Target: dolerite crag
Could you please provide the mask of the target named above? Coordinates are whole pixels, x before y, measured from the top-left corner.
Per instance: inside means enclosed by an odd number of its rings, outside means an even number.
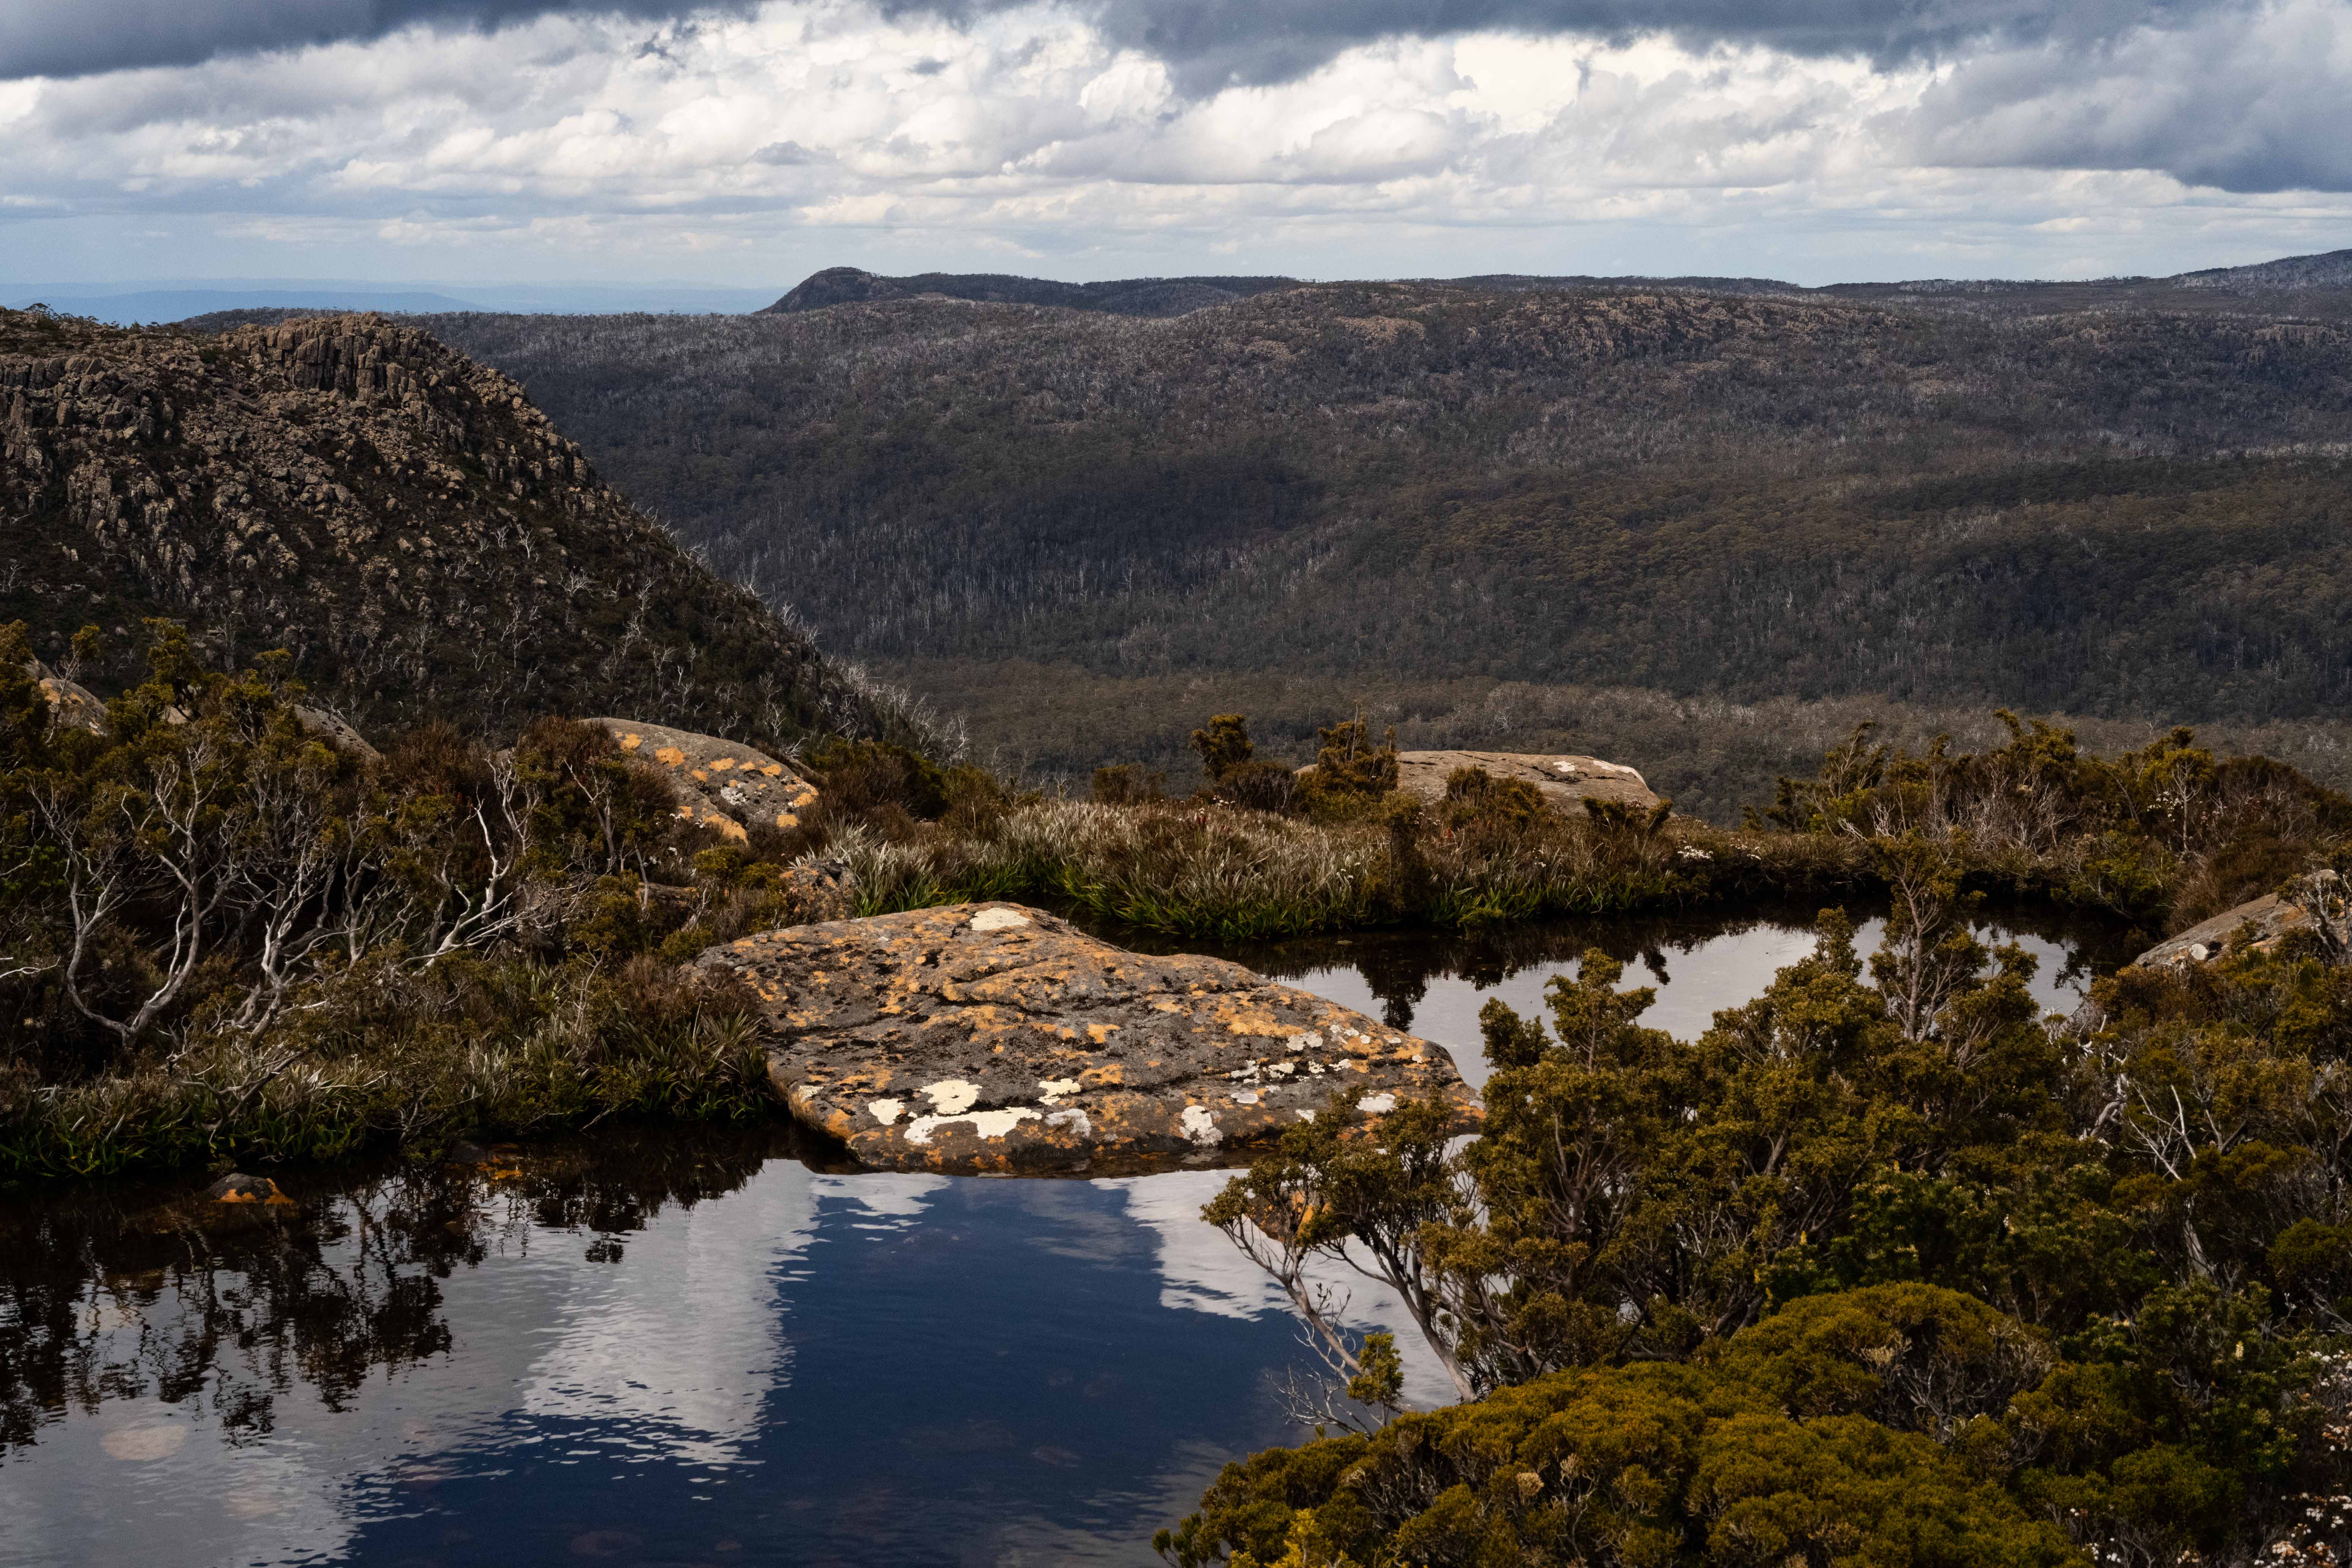
[[[625,755],[667,780],[678,798],[679,816],[736,840],[743,840],[751,826],[798,826],[800,813],[816,802],[814,786],[773,758],[737,742],[641,721],[609,717],[591,721],[607,730]]]
[[[742,939],[706,952],[699,965],[748,982],[761,994],[772,1024],[770,1074],[798,1121],[838,1138],[861,1163],[878,1167],[961,1173],[1055,1172],[1169,1163],[1232,1163],[1325,1107],[1343,1089],[1364,1089],[1356,1111],[1369,1127],[1405,1100],[1441,1099],[1466,1131],[1482,1113],[1444,1048],[1220,959],[1129,953],[1036,910],[992,902],[795,927]]]
[[[747,590],[719,579],[597,477],[578,447],[554,429],[515,383],[412,327],[378,316],[323,316],[205,336],[176,328],[124,329],[34,312],[0,310],[0,621],[26,620],[37,655],[57,661],[84,623],[104,632],[102,664],[79,678],[105,689],[139,679],[142,618],[162,615],[185,622],[206,659],[231,668],[278,647],[325,707],[379,734],[433,719],[490,733],[551,708],[677,719],[776,746],[812,732],[887,733],[894,721],[862,686]]]

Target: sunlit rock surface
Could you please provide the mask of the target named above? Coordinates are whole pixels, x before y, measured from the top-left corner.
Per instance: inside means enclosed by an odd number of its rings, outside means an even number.
[[[1460,768],[1481,767],[1496,779],[1517,779],[1531,784],[1557,804],[1571,805],[1591,798],[1646,810],[1657,805],[1660,797],[1651,791],[1642,774],[1632,767],[1582,755],[1443,750],[1399,752],[1399,790],[1432,802],[1444,798],[1448,775]]]
[[[2268,894],[2235,907],[2184,931],[2140,954],[2134,962],[2138,966],[2204,962],[2219,955],[2242,928],[2251,928],[2247,938],[2254,948],[2266,951],[2295,931],[2315,931],[2321,947],[2337,964],[2352,961],[2352,902],[2347,902],[2347,889],[2336,873],[2326,869],[2297,878],[2278,893]]]
[[[1195,956],[1144,956],[1094,939],[1043,911],[994,902],[793,927],[743,939],[705,953],[699,964],[741,976],[765,999],[775,1033],[769,1071],[797,1119],[841,1140],[859,1161],[877,1167],[962,1173],[1079,1170],[1100,1162],[1223,1163],[1242,1160],[1350,1087],[1368,1090],[1358,1109],[1369,1125],[1403,1100],[1443,1097],[1466,1129],[1481,1112],[1444,1048],[1228,962]]]
[[[799,825],[798,813],[815,802],[815,788],[778,761],[740,742],[632,720],[604,718],[593,721],[612,734],[625,754],[667,776],[678,795],[681,814],[733,839],[743,839],[747,827],[761,824],[786,829]]]
[[[104,703],[90,690],[50,669],[47,665],[37,659],[27,665],[26,671],[50,707],[50,723],[53,728],[76,728],[101,735],[108,733],[110,727]]]

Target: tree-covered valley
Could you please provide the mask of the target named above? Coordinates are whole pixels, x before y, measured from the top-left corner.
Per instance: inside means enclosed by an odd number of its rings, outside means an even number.
[[[2118,738],[2186,721],[2336,773],[2347,675],[2342,542],[2352,386],[2344,288],[2323,269],[2300,289],[2226,275],[2105,286],[1705,289],[1589,280],[1300,285],[1160,320],[925,295],[741,317],[436,317],[431,329],[518,377],[624,488],[729,574],[792,606],[832,648],[971,712],[977,739],[1006,763],[1066,775],[1123,759],[1185,772],[1181,735],[1209,708],[1244,709],[1302,758],[1314,726],[1357,705],[1411,737],[1626,754],[1691,806],[1718,815],[1820,750],[1813,731],[1747,763],[1699,713],[1775,703],[1853,703],[1921,736],[2003,706],[2120,726]]]

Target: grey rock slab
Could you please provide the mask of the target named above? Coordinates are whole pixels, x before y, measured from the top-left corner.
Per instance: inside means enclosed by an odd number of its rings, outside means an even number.
[[[756,989],[771,1021],[770,1075],[796,1119],[839,1140],[867,1166],[954,1173],[1037,1173],[1244,1161],[1349,1089],[1365,1089],[1355,1113],[1368,1131],[1406,1101],[1439,1099],[1461,1131],[1475,1127],[1483,1112],[1444,1047],[1228,962],[1192,955],[1139,955],[1097,939],[1039,910],[990,902],[791,927],[722,944],[697,961],[705,970],[736,976]]]

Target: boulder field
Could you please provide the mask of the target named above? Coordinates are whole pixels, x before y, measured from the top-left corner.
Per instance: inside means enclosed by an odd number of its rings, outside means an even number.
[[[1038,1173],[1243,1160],[1349,1089],[1362,1089],[1354,1111],[1368,1128],[1405,1100],[1442,1100],[1463,1131],[1475,1128],[1483,1112],[1444,1048],[1223,960],[1130,953],[1033,908],[989,902],[790,927],[724,943],[696,961],[704,970],[737,976],[756,989],[771,1020],[770,1076],[796,1119],[837,1139],[867,1166],[952,1173]]]

